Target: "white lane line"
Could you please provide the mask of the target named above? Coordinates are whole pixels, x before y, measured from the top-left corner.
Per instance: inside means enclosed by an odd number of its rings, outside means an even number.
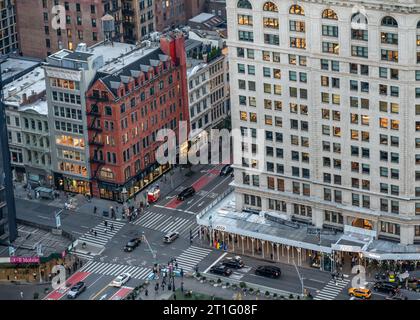
[[[88,288],[92,287],[93,285],[103,277],[105,276],[103,275],[101,275],[101,276],[87,287]]]
[[[195,202],[189,207],[185,210],[191,210],[191,208],[195,206],[198,202],[202,201],[205,197],[222,184],[227,180],[230,179],[230,176],[226,177],[221,181],[221,182],[216,185],[211,189],[203,196]]]
[[[210,268],[214,266],[216,264],[229,253],[227,252],[224,253],[212,264],[203,272],[206,273],[211,269]]]

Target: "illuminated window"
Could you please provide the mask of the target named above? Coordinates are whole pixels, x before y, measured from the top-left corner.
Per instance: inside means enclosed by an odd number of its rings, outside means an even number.
[[[266,115],[265,116],[265,124],[268,125],[272,125],[273,123],[273,121],[272,116]]]
[[[327,19],[338,20],[338,19],[337,15],[334,10],[330,9],[325,9],[322,14],[322,18],[325,19]]]
[[[290,47],[293,48],[306,49],[306,39],[304,38],[290,37]]]
[[[252,16],[247,15],[243,15],[239,14],[238,17],[238,24],[241,25],[245,25],[252,26],[253,24],[253,20]]]
[[[268,18],[264,17],[263,19],[263,23],[264,27],[269,28],[278,29],[279,27],[279,20],[276,18]]]
[[[305,15],[304,10],[301,6],[297,5],[292,5],[289,10],[290,15],[291,14],[300,15]]]
[[[388,128],[388,126],[389,122],[387,118],[380,118],[379,121],[380,127],[383,128]]]
[[[257,114],[255,113],[251,113],[249,114],[250,118],[250,121],[253,122],[257,122]]]
[[[247,113],[243,111],[240,111],[240,119],[243,121],[247,121]]]
[[[266,2],[263,6],[263,10],[265,11],[278,12],[278,9],[276,5],[272,2]]]

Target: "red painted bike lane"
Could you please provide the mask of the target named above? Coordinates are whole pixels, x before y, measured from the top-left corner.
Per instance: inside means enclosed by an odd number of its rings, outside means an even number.
[[[218,176],[219,176],[220,172],[224,165],[222,164],[223,165],[219,165],[214,168],[210,170],[203,176],[193,183],[192,186],[195,190],[197,192],[204,188],[207,185]],[[165,207],[174,209],[176,208],[184,202],[179,200],[175,197],[166,204],[164,205]]]
[[[66,286],[63,287],[55,290],[47,295],[44,299],[45,300],[59,300],[63,298],[72,286],[67,287],[67,283],[72,285],[78,282],[82,281],[88,277],[91,273],[87,272],[78,272],[74,274],[66,281]]]
[[[128,287],[123,287],[119,289],[109,300],[121,300],[125,298],[134,288]]]

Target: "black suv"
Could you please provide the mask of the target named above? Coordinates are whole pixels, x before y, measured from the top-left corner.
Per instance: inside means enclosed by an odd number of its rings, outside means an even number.
[[[243,262],[239,257],[235,257],[233,258],[229,258],[222,261],[222,264],[230,268],[235,269],[239,269],[244,267],[244,263]]]
[[[373,287],[374,291],[376,291],[388,293],[393,293],[393,294],[397,291],[398,287],[398,284],[392,282],[382,281],[378,281],[380,282],[376,282]]]
[[[211,266],[210,272],[216,274],[226,276],[230,276],[232,274],[232,270],[227,267],[228,266],[222,265],[217,265],[212,267]]]
[[[125,245],[124,250],[126,252],[131,252],[137,247],[138,247],[141,242],[142,241],[138,238],[133,238],[135,239],[132,239]]]
[[[81,281],[77,283],[72,287],[71,288],[67,294],[67,298],[70,299],[74,299],[79,295],[86,290],[86,288],[85,283]]]
[[[232,166],[228,164],[226,165],[222,168],[220,172],[220,176],[226,176],[232,173],[233,173],[234,169],[231,167]]]
[[[195,189],[193,187],[189,187],[185,189],[177,196],[178,200],[184,201],[183,200],[194,195],[195,193]]]
[[[257,275],[259,275],[272,278],[279,278],[281,274],[281,269],[277,267],[273,266],[258,266],[254,273]]]

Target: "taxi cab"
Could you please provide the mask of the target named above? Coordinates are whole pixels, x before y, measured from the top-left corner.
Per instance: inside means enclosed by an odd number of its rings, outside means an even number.
[[[364,299],[370,299],[371,297],[371,292],[369,289],[363,288],[349,288],[348,293],[351,296]]]

